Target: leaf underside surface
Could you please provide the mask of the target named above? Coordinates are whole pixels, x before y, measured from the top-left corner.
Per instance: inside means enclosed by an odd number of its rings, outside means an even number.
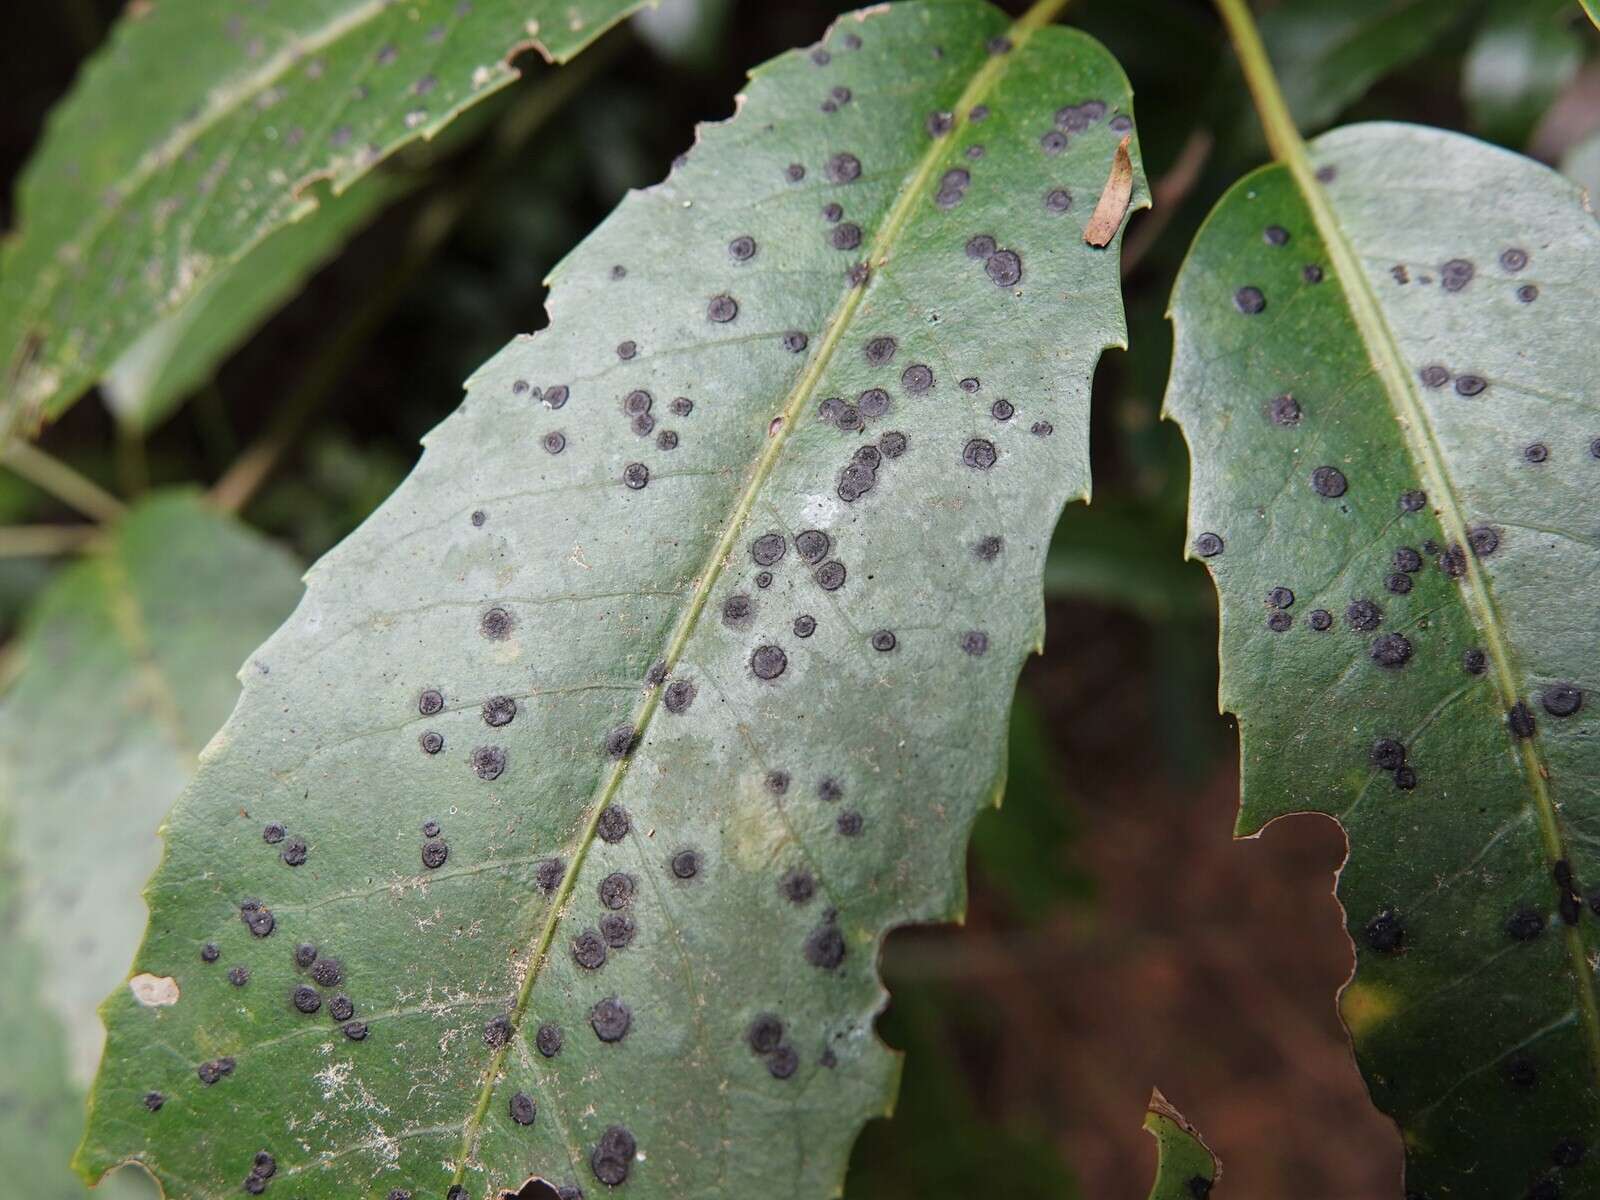
[[[0,436],[27,435],[71,406],[145,331],[205,294],[208,285],[268,236],[314,211],[316,185],[340,194],[406,142],[432,137],[464,108],[518,78],[515,55],[534,50],[564,62],[643,0],[277,0],[271,5],[218,5],[208,0],[163,0],[131,8],[50,121],[45,138],[18,186],[18,227],[0,252]]]
[[[1600,434],[1593,318],[1600,301],[1600,229],[1576,186],[1536,163],[1461,136],[1396,124],[1335,130],[1309,146],[1330,216],[1324,237],[1286,167],[1267,167],[1239,182],[1210,215],[1180,276],[1172,307],[1177,343],[1167,405],[1192,447],[1191,548],[1210,567],[1222,598],[1222,707],[1239,715],[1243,780],[1241,836],[1284,814],[1315,810],[1339,820],[1351,847],[1337,884],[1357,962],[1339,1003],[1375,1103],[1399,1122],[1406,1144],[1408,1189],[1422,1196],[1521,1196],[1537,1185],[1587,1196],[1600,1187],[1600,1133],[1593,961],[1600,881],[1595,630],[1600,627],[1600,560],[1593,517],[1600,499]]]
[[[68,1166],[82,1127],[83,1098],[99,1058],[103,1033],[95,1009],[108,990],[124,981],[145,921],[138,891],[159,860],[158,824],[192,773],[199,750],[225,719],[238,694],[236,665],[292,608],[300,592],[295,565],[286,555],[227,518],[204,511],[193,496],[176,493],[146,501],[115,527],[87,559],[68,569],[40,596],[17,648],[24,664],[0,709],[0,871],[0,955],[5,962],[0,1006],[15,1049],[0,1069],[0,1088],[11,1100],[0,1134],[0,1170],[51,1197],[87,1194]],[[118,1177],[123,1189],[139,1182]]]
[[[1149,1194],[1149,1200],[1206,1200],[1219,1174],[1216,1159],[1192,1124],[1157,1090],[1153,1090],[1142,1127],[1156,1139],[1158,1148],[1157,1172]]]
[[[1123,342],[1117,242],[1097,251],[1081,235],[1132,115],[1127,81],[1091,38],[956,1],[896,5],[843,18],[818,45],[758,69],[733,121],[708,127],[664,183],[633,195],[553,273],[550,329],[515,341],[475,374],[461,409],[432,433],[416,472],[358,532],[312,569],[299,611],[250,661],[242,700],[171,817],[138,969],[179,979],[185,999],[155,1011],[117,991],[104,1007],[110,1039],[78,1165],[90,1177],[127,1158],[143,1162],[175,1196],[233,1195],[263,1150],[275,1158],[269,1187],[303,1197],[494,1195],[529,1182],[651,1198],[835,1194],[855,1132],[892,1103],[898,1063],[872,1031],[885,997],[875,959],[887,928],[960,914],[966,834],[1003,785],[1006,718],[1019,666],[1042,639],[1041,569],[1059,508],[1087,491],[1088,386],[1100,350]],[[242,991],[196,957],[207,940],[253,973]],[[154,1088],[169,1098],[153,1116],[139,1099]]]

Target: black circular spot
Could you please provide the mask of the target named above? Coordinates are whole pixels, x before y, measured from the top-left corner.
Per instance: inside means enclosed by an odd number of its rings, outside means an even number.
[[[1538,937],[1545,929],[1545,919],[1543,915],[1529,908],[1523,908],[1512,914],[1506,921],[1505,930],[1508,936],[1517,941],[1530,941]]]
[[[896,647],[897,641],[895,634],[891,631],[886,629],[880,629],[872,634],[870,640],[873,649],[881,653],[893,651]]]
[[[1431,364],[1422,368],[1419,374],[1424,385],[1430,388],[1440,388],[1450,381],[1451,376],[1449,370],[1441,364]]]
[[[1470,674],[1477,675],[1484,673],[1487,665],[1486,655],[1482,650],[1474,648],[1464,652],[1462,658],[1463,669]]]
[[[614,1125],[608,1128],[597,1143],[590,1156],[591,1169],[598,1180],[609,1187],[617,1187],[626,1181],[637,1150],[637,1144],[632,1135],[622,1126]]]
[[[1392,564],[1396,570],[1409,573],[1414,573],[1420,570],[1423,564],[1422,555],[1414,548],[1406,546],[1396,548],[1392,558]]]
[[[1069,210],[1072,204],[1072,198],[1070,192],[1061,188],[1055,188],[1047,192],[1044,199],[1044,204],[1046,211],[1055,214],[1063,213]]]
[[[678,679],[669,684],[665,690],[663,697],[663,703],[668,712],[674,714],[681,714],[689,708],[698,692],[695,685],[688,680]]]
[[[510,637],[515,621],[510,612],[503,607],[492,607],[483,614],[480,620],[480,630],[483,636],[492,640],[505,640]]]
[[[623,475],[623,481],[626,487],[631,490],[640,490],[647,486],[649,479],[649,469],[644,464],[635,462],[626,466]]]
[[[626,809],[619,805],[613,804],[603,809],[597,823],[597,835],[608,844],[617,844],[629,833],[631,825],[630,817]]]
[[[1004,399],[997,399],[991,406],[990,412],[993,418],[1000,421],[1007,421],[1015,414],[1014,406],[1008,401]]]
[[[1583,1139],[1576,1137],[1563,1137],[1556,1142],[1551,1153],[1551,1160],[1557,1167],[1570,1168],[1580,1165],[1586,1156],[1587,1147]]]
[[[351,1019],[354,1015],[355,1007],[353,1002],[347,995],[337,995],[329,1003],[329,1014],[336,1023],[342,1023]]]
[[[813,898],[816,888],[814,877],[807,871],[797,868],[786,872],[779,881],[779,892],[794,905],[803,905]]]
[[[1212,532],[1203,532],[1194,538],[1193,547],[1196,554],[1203,558],[1214,557],[1221,554],[1225,548],[1223,539],[1217,534]]]
[[[756,1015],[747,1027],[745,1039],[753,1054],[764,1056],[769,1054],[781,1044],[785,1030],[782,1020],[775,1013],[765,1012]]]
[[[1452,259],[1442,264],[1439,269],[1441,287],[1448,292],[1459,292],[1469,284],[1474,276],[1475,270],[1472,263],[1463,259]]]
[[[1308,616],[1308,623],[1312,629],[1319,632],[1326,631],[1332,627],[1333,618],[1331,613],[1324,609],[1315,609]]]
[[[1369,753],[1369,757],[1372,764],[1382,770],[1393,771],[1404,765],[1406,760],[1406,750],[1401,743],[1393,739],[1384,738],[1375,741]]]
[[[1276,586],[1269,590],[1267,602],[1272,608],[1286,609],[1293,606],[1295,600],[1295,596],[1292,590],[1283,586]]]
[[[321,997],[315,989],[309,986],[302,984],[296,986],[291,993],[291,1000],[294,1007],[303,1014],[313,1014],[320,1010],[322,1003]]]
[[[1409,490],[1402,493],[1399,499],[1399,506],[1402,512],[1418,512],[1427,505],[1427,498],[1425,493],[1419,490]]]
[[[743,262],[748,260],[756,254],[758,248],[755,239],[748,235],[741,235],[728,242],[728,252],[735,261]]]
[[[1518,272],[1525,268],[1529,261],[1529,256],[1526,251],[1519,248],[1507,248],[1499,255],[1499,262],[1503,269],[1509,272]]]
[[[687,880],[695,878],[700,870],[701,862],[699,854],[691,849],[683,849],[674,854],[670,861],[670,868],[673,876],[681,880]]]
[[[907,448],[908,442],[907,437],[903,432],[892,430],[884,433],[879,440],[879,447],[884,457],[892,459],[900,457]]]
[[[544,1058],[553,1058],[560,1053],[563,1043],[563,1034],[561,1028],[553,1022],[545,1022],[540,1025],[535,1036],[535,1047]]]
[[[1234,304],[1238,311],[1246,315],[1256,315],[1263,311],[1266,306],[1266,300],[1262,291],[1254,286],[1245,286],[1236,291],[1233,298]]]
[[[542,446],[549,453],[553,455],[560,454],[566,446],[566,440],[563,433],[559,431],[552,431],[545,434],[542,439]]]
[[[970,630],[961,635],[960,644],[963,651],[967,654],[975,657],[985,655],[989,646],[988,634],[980,630]]]
[[[942,111],[933,111],[928,114],[925,123],[925,129],[931,137],[937,138],[948,134],[954,125],[954,117],[950,112]]]
[[[1491,526],[1478,526],[1469,530],[1468,537],[1469,544],[1475,556],[1482,558],[1493,554],[1500,544],[1499,533]]]
[[[1414,790],[1418,782],[1417,774],[1413,768],[1403,765],[1394,772],[1394,781],[1397,788],[1404,791]]]
[[[441,693],[433,689],[427,689],[420,694],[418,702],[418,710],[423,716],[434,715],[441,711],[444,705],[444,701]]]
[[[1022,266],[1020,258],[1013,250],[1000,250],[987,259],[985,265],[986,274],[997,287],[1009,287],[1018,283],[1022,276]]]
[[[1541,695],[1541,703],[1545,710],[1553,716],[1563,718],[1573,715],[1582,707],[1583,693],[1575,684],[1568,682],[1558,682],[1547,687]]]
[[[444,865],[448,856],[448,847],[446,843],[440,840],[430,840],[423,844],[421,850],[421,860],[425,868],[436,869]]]
[[[790,783],[790,776],[784,771],[771,771],[766,774],[763,783],[767,791],[774,795],[782,795],[786,793]]]
[[[444,748],[444,737],[436,731],[426,731],[419,736],[419,745],[424,752],[430,755],[436,755]]]
[[[793,633],[800,638],[809,638],[815,631],[817,623],[814,617],[808,614],[803,614],[795,618],[793,625]]]
[[[870,366],[882,366],[891,361],[897,352],[897,341],[891,336],[877,336],[868,340],[864,348],[864,353],[866,360]]]
[[[1526,284],[1518,287],[1515,294],[1519,303],[1528,304],[1534,302],[1539,297],[1539,290],[1537,286],[1532,284]]]
[[[228,970],[227,977],[232,985],[236,987],[242,987],[247,985],[250,979],[250,972],[247,966],[237,965]]]
[[[1546,462],[1549,456],[1548,447],[1542,443],[1532,443],[1524,448],[1523,457],[1529,464],[1540,464]]]
[[[1286,393],[1273,398],[1269,406],[1269,416],[1272,423],[1281,426],[1292,426],[1298,424],[1302,415],[1301,408],[1292,395]]]
[[[571,953],[576,964],[586,970],[596,970],[605,965],[607,957],[606,942],[599,933],[592,929],[585,929],[572,939],[571,946]]]
[[[495,696],[484,701],[481,710],[482,720],[491,727],[501,727],[510,723],[518,712],[515,700],[508,696]]]
[[[611,913],[602,917],[600,923],[600,933],[606,945],[613,949],[621,949],[630,944],[636,932],[636,925],[632,918],[624,914]]]
[[[1366,599],[1358,599],[1351,602],[1346,611],[1346,620],[1352,629],[1362,632],[1369,632],[1377,628],[1382,620],[1382,611],[1373,601]]]
[[[1280,247],[1286,245],[1290,240],[1289,232],[1281,226],[1275,225],[1269,225],[1263,231],[1263,239],[1269,246]]]
[[[1267,627],[1273,632],[1279,633],[1287,631],[1292,625],[1293,619],[1290,614],[1281,610],[1275,610],[1269,614],[1266,620]]]
[[[1302,269],[1302,277],[1304,281],[1310,284],[1317,284],[1323,281],[1324,275],[1323,269],[1319,265],[1313,264],[1307,264]]]
[[[997,251],[998,247],[996,240],[992,236],[985,234],[979,234],[970,238],[965,245],[965,252],[968,258],[985,261]]]
[[[214,963],[220,959],[220,949],[215,942],[207,942],[201,947],[200,954],[201,960],[207,963]]]
[[[1311,476],[1311,488],[1320,495],[1329,498],[1336,498],[1346,493],[1347,481],[1344,475],[1336,468],[1326,465],[1315,468]]]
[[[503,773],[507,763],[507,753],[503,748],[495,746],[478,746],[472,751],[471,762],[474,772],[484,781],[493,781]]]
[[[853,182],[860,177],[862,168],[859,159],[847,152],[841,152],[831,157],[828,161],[826,168],[827,177],[831,182],[840,184]]]
[[[963,447],[962,462],[969,467],[980,470],[990,469],[997,460],[997,451],[993,443],[985,439],[972,438]]]
[[[1400,572],[1395,572],[1387,576],[1385,580],[1385,589],[1392,594],[1401,595],[1407,594],[1412,590],[1413,582],[1410,575]]]
[[[602,1042],[613,1043],[620,1041],[625,1037],[631,1024],[631,1010],[616,997],[609,997],[601,1000],[594,1005],[590,1013],[590,1023],[596,1035]]]
[[[1040,137],[1039,143],[1043,151],[1048,155],[1053,156],[1058,155],[1066,149],[1069,143],[1067,135],[1058,130],[1053,129],[1048,131]]]
[[[570,392],[566,385],[557,385],[542,391],[542,402],[551,409],[559,409],[564,406],[569,398]]]
[[[925,392],[931,388],[934,382],[934,376],[932,370],[924,364],[913,364],[905,369],[901,377],[901,384],[908,393],[919,394]]]
[[[806,937],[803,948],[804,957],[808,963],[822,970],[835,970],[842,964],[846,954],[846,944],[842,933],[833,921],[828,920],[813,929]]]
[[[818,585],[826,591],[834,591],[842,587],[847,577],[847,571],[843,563],[836,560],[828,560],[819,565],[815,570],[813,576]]]
[[[1379,636],[1373,643],[1369,654],[1378,665],[1388,668],[1395,669],[1402,667],[1412,657],[1412,646],[1408,639],[1397,633],[1390,633]]]
[[[270,822],[263,827],[262,836],[264,841],[269,844],[276,844],[282,841],[286,835],[286,829],[280,822]]]
[[[522,1092],[516,1092],[509,1098],[508,1109],[510,1117],[517,1124],[523,1126],[530,1126],[535,1122],[537,1109],[535,1102],[526,1094]]]
[[[1456,392],[1463,397],[1472,397],[1480,394],[1486,389],[1487,383],[1483,378],[1469,374],[1456,377],[1454,387]]]
[[[776,679],[783,674],[787,666],[787,656],[781,648],[775,645],[765,644],[759,646],[752,652],[749,662],[752,673],[759,679],[768,681]]]

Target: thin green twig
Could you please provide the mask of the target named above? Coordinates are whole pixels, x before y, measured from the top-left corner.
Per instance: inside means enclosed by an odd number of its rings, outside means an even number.
[[[127,511],[121,501],[76,471],[30,443],[15,441],[0,454],[0,464],[84,515],[98,522],[116,521]]]

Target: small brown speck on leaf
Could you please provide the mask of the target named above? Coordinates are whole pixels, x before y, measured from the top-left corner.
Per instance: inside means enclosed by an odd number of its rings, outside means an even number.
[[[1099,248],[1105,247],[1119,229],[1130,202],[1133,182],[1133,170],[1128,149],[1131,134],[1122,137],[1115,152],[1108,179],[1093,213],[1084,230],[1083,239],[1086,244]]]

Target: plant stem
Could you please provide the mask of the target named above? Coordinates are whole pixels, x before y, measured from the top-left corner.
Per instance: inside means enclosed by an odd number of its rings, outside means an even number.
[[[98,522],[116,521],[127,511],[121,501],[73,469],[29,443],[16,440],[0,456],[0,464],[84,515]]]
[[[23,525],[0,527],[0,558],[35,557],[50,557],[73,553],[82,549],[99,534],[98,527],[91,525]]]

